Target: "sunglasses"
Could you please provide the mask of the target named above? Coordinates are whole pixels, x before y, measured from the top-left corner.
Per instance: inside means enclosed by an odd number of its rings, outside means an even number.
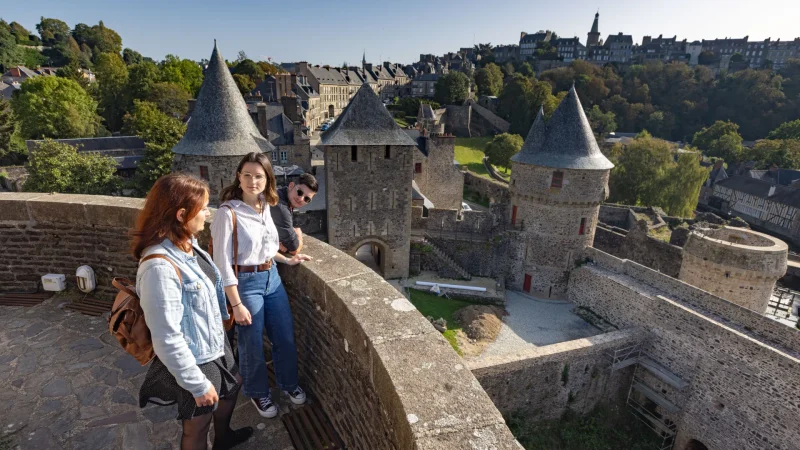
[[[304,194],[305,193],[301,190],[303,189],[297,189],[296,193],[298,197],[299,197],[307,204],[311,202],[312,200],[313,199],[309,196]]]

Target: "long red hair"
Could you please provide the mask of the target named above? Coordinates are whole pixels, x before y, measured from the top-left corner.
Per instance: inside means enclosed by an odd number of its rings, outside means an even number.
[[[192,234],[186,224],[202,210],[208,195],[208,187],[202,180],[186,174],[169,174],[159,178],[155,183],[147,195],[144,207],[138,215],[135,227],[131,233],[132,238],[131,249],[134,258],[139,260],[145,248],[161,242],[164,238],[168,238],[177,246],[186,251],[190,250]],[[181,209],[186,209],[183,222],[177,221],[177,212]]]

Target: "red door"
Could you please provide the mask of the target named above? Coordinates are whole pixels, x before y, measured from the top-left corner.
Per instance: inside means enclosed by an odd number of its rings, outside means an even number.
[[[512,212],[511,223],[513,225],[515,225],[517,212],[517,207],[515,204],[512,208]]]
[[[531,284],[531,277],[529,274],[525,274],[524,278],[524,282],[523,289],[525,292],[530,292]]]

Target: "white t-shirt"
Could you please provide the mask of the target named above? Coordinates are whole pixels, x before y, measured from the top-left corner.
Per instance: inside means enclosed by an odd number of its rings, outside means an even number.
[[[241,200],[231,200],[223,203],[218,209],[210,228],[213,241],[213,259],[222,274],[223,286],[238,285],[238,281],[233,269],[233,232],[231,211],[222,205],[230,205],[235,213],[237,221],[238,251],[237,260],[240,266],[250,266],[262,264],[275,256],[279,248],[279,238],[277,230],[272,220],[268,204],[264,202],[264,209],[261,214]]]

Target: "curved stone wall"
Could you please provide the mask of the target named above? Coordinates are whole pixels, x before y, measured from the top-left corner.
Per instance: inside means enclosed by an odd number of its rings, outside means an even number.
[[[298,267],[279,266],[293,309],[302,383],[322,407],[349,449],[520,449],[502,417],[478,382],[445,340],[398,291],[365,266],[346,254],[322,242],[306,236],[305,251],[315,259]],[[142,199],[54,194],[18,194],[0,193],[0,256],[0,281],[4,290],[30,289],[45,272],[65,273],[72,284],[75,269],[82,264],[90,264],[98,275],[98,297],[110,298],[114,291],[109,287],[111,276],[135,277],[136,264],[128,254],[128,230],[142,204]]]
[[[609,171],[569,170],[519,164],[515,163],[512,171],[511,188],[511,206],[509,213],[514,219],[514,223],[522,226],[527,248],[524,259],[523,272],[519,283],[510,288],[526,291],[525,275],[530,277],[530,287],[527,291],[550,297],[557,297],[566,293],[569,273],[575,261],[581,258],[584,249],[593,244],[600,204],[606,196]],[[563,173],[562,188],[550,187],[555,171]]]
[[[756,312],[763,313],[766,309],[776,281],[785,274],[787,266],[788,245],[777,238],[745,229],[724,227],[719,229],[691,233],[683,249],[683,257],[679,279]]]

